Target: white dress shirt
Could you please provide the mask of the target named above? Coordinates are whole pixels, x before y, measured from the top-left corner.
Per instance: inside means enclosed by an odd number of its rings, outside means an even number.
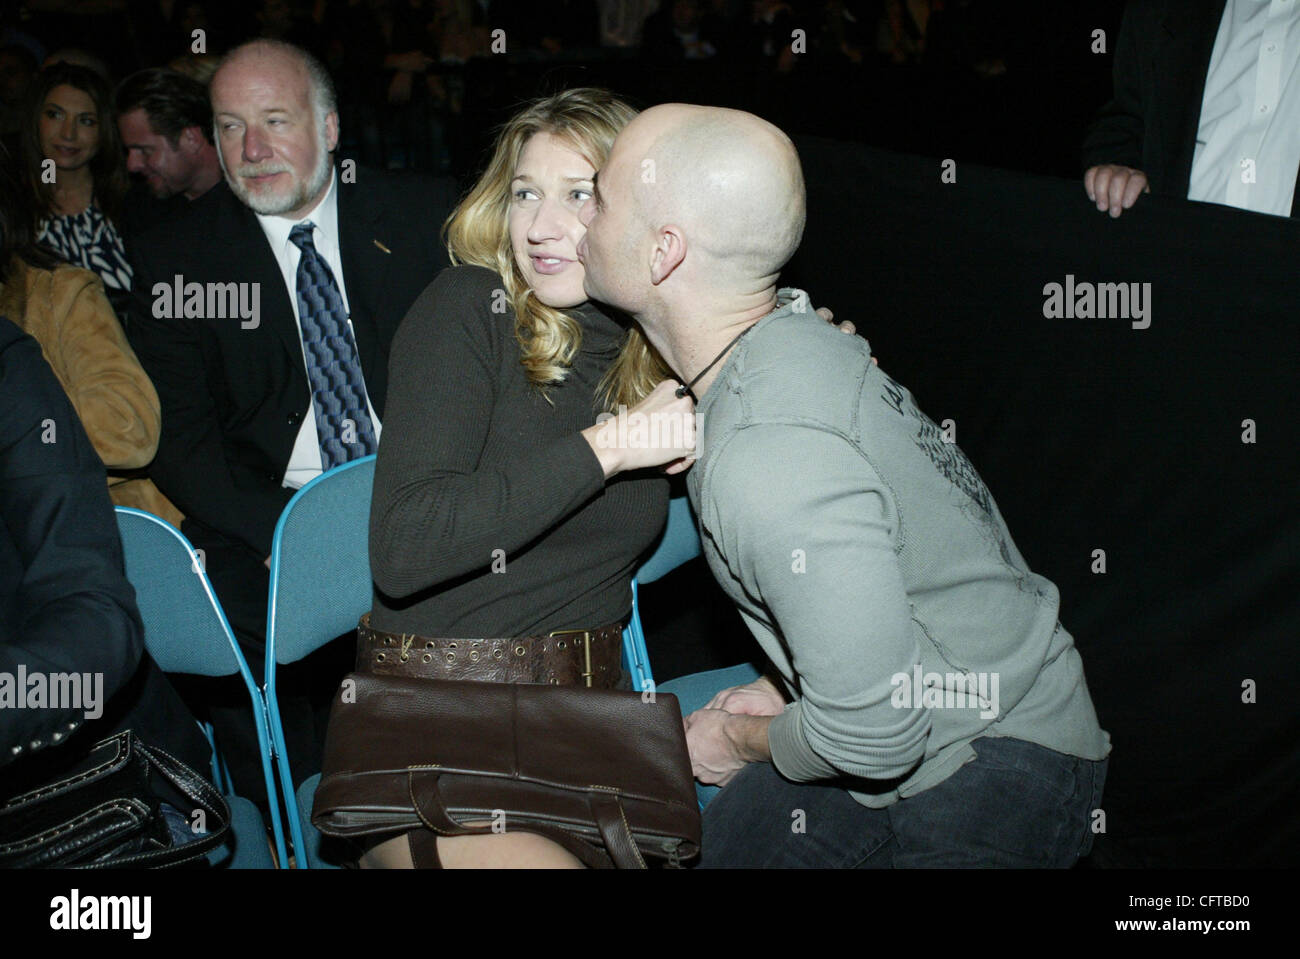
[[[276,216],[256,215],[281,269],[299,331],[299,341],[302,346],[302,332],[297,293],[297,273],[301,252],[289,239],[292,228],[310,219],[314,224],[313,241],[316,249],[325,260],[333,274],[345,307],[349,312],[348,323],[352,325],[339,245],[336,175],[332,171],[330,187],[322,201],[307,215],[297,220]],[[308,415],[304,417],[282,481],[284,487],[299,488],[322,472],[322,462],[313,401]],[[377,444],[382,426],[372,405],[367,391],[367,405]],[[303,345],[303,369],[307,368],[306,352]]]
[[[1188,191],[1188,199],[1224,204],[1258,212],[1289,216],[1300,162],[1300,40],[1300,0],[1227,0],[1208,68]]]

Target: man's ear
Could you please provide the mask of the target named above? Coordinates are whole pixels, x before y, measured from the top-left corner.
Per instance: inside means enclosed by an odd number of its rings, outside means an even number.
[[[191,126],[183,129],[178,138],[178,147],[180,151],[189,154],[198,153],[207,142],[202,130],[197,126]]]
[[[652,250],[650,262],[652,284],[658,285],[669,276],[684,261],[686,253],[686,241],[682,230],[673,224],[668,224],[661,228],[658,234],[656,244]]]
[[[339,138],[339,118],[337,112],[330,111],[325,117],[327,151],[332,153],[337,149]]]

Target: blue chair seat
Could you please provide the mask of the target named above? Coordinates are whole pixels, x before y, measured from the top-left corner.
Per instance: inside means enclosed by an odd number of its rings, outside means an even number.
[[[242,797],[227,794],[225,798],[231,812],[231,824],[234,838],[230,848],[220,847],[210,852],[208,856],[209,863],[214,866],[235,869],[271,869],[276,866],[267,841],[265,823],[260,812],[254,803]]]

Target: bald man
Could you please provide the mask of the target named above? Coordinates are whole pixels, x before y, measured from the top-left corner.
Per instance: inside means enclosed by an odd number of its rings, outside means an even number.
[[[806,292],[778,287],[778,275],[798,246],[806,218],[803,179],[796,151],[781,130],[745,112],[672,104],[646,110],[621,133],[581,215],[589,230],[579,247],[588,295],[628,310],[697,400],[698,446],[687,484],[710,567],[737,607],[780,678],[705,690],[685,722],[693,769],[700,782],[725,786],[705,811],[702,865],[852,867],[923,866],[1070,866],[1090,849],[1107,766],[1109,736],[1098,724],[1073,639],[1058,620],[1058,590],[1027,568],[988,490],[959,448],[917,407],[908,391],[871,363],[866,341],[845,339],[815,317]]]

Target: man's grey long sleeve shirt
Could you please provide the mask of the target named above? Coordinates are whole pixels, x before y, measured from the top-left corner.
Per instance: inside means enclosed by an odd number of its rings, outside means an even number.
[[[781,675],[794,701],[769,727],[769,744],[777,770],[795,782],[850,776],[853,796],[868,806],[884,806],[938,784],[975,756],[969,742],[980,736],[1009,736],[1095,761],[1109,754],[1109,735],[1099,726],[1073,639],[1058,620],[1059,598],[1055,585],[1028,569],[983,481],[961,451],[915,404],[910,393],[872,363],[866,341],[842,334],[813,313],[805,292],[783,288],[776,309],[757,323],[734,349],[698,407],[699,458],[687,479],[710,568]]]

